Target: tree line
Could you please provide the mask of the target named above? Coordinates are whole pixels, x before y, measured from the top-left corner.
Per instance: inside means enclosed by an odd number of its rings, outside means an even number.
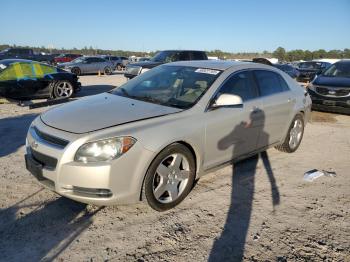
[[[271,52],[267,51],[259,52],[238,52],[236,53],[217,50],[206,51],[208,56],[217,57],[221,59],[251,59],[256,57],[277,58],[282,62],[287,62],[303,60],[307,61],[309,60],[327,58],[342,59],[346,58],[350,59],[350,49],[348,48],[341,50],[336,49],[327,51],[323,49],[312,51],[299,49],[287,51],[282,47],[278,47],[277,49]],[[143,52],[119,50],[107,50],[91,47],[85,47],[80,49],[76,48],[69,49],[61,48],[48,48],[43,46],[39,47],[21,46],[2,44],[0,47],[1,50],[11,47],[31,48],[36,52],[55,53],[59,54],[64,53],[70,53],[86,55],[104,55],[127,56],[127,57],[132,56],[142,57],[147,56],[152,56],[157,52]]]

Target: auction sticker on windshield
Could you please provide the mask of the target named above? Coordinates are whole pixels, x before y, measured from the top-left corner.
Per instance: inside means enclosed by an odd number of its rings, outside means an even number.
[[[207,74],[216,75],[221,72],[219,70],[207,69],[203,68],[199,68],[196,70],[194,71],[198,73],[203,73]]]

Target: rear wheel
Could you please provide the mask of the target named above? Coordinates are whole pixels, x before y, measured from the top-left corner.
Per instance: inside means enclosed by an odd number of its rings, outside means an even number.
[[[180,203],[189,193],[192,189],[195,177],[195,160],[190,150],[182,144],[175,143],[164,149],[153,161],[146,174],[144,184],[144,194],[149,205],[154,209],[158,211],[165,211],[174,207]]]
[[[73,95],[74,91],[73,85],[68,81],[64,80],[60,81],[58,81],[54,84],[53,89],[53,94],[55,98],[69,98]]]
[[[73,68],[71,70],[72,73],[78,76],[81,75],[81,70],[77,67]]]
[[[303,115],[301,114],[297,114],[293,120],[289,128],[288,133],[283,143],[283,144],[274,147],[280,151],[281,151],[289,153],[295,152],[299,146],[303,137],[304,129],[304,122]]]
[[[105,67],[104,70],[104,74],[107,75],[111,75],[112,73],[112,69],[109,67]]]

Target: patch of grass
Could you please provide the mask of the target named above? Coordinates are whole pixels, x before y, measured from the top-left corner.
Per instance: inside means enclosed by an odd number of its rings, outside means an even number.
[[[5,98],[0,97],[0,104],[7,104],[12,103],[10,101]]]

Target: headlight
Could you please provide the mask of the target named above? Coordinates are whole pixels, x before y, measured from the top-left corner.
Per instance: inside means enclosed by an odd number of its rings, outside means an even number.
[[[315,87],[311,82],[307,85],[307,89],[309,89],[313,91],[315,91]]]
[[[75,161],[80,162],[88,163],[89,162],[97,162],[106,161],[118,158],[129,150],[135,143],[136,139],[129,137],[117,137],[115,138],[111,138],[87,143],[81,146],[76,153],[75,157]]]

